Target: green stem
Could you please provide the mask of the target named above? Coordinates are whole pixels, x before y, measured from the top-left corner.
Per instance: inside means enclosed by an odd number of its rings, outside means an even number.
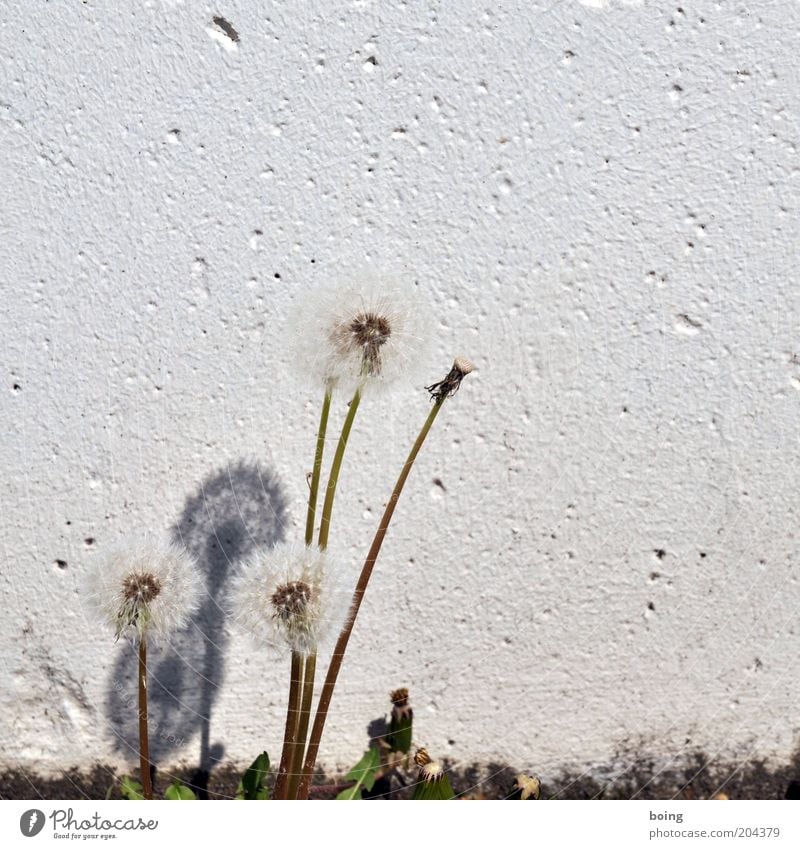
[[[308,547],[313,541],[315,518],[324,449],[328,419],[331,401],[331,391],[329,388],[325,394],[321,411],[316,446],[308,503],[305,536],[305,542]]]
[[[153,791],[150,764],[148,726],[147,680],[147,659],[146,641],[143,635],[139,640],[138,655],[138,720],[140,759],[140,769],[144,799],[153,800]]]
[[[302,772],[314,690],[316,661],[318,657],[313,653],[306,656],[305,663],[301,708],[296,746],[293,752],[290,769],[288,798],[295,799]]]
[[[447,396],[438,397],[415,441],[397,480],[374,537],[354,592],[346,625],[341,631],[334,649],[320,696],[311,733],[297,796],[298,799],[307,799],[320,742],[333,693],[352,630],[375,563],[378,556],[396,506],[406,481],[417,456]]]
[[[274,799],[288,799],[288,786],[292,752],[296,743],[298,726],[300,693],[302,685],[303,663],[302,654],[293,651],[291,657],[290,684],[285,728],[281,758],[274,793]]]
[[[339,439],[328,479],[320,526],[318,542],[319,548],[323,550],[327,548],[333,506],[338,480],[345,451],[354,420],[361,400],[360,388],[354,393]]]

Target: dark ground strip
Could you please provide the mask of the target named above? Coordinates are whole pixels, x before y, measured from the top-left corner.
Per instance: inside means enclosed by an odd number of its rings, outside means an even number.
[[[651,762],[640,759],[635,767],[620,774],[622,770],[599,769],[592,773],[574,773],[566,770],[551,776],[542,776],[542,798],[577,799],[708,799],[721,792],[731,799],[800,799],[800,754],[796,754],[789,765],[771,767],[761,761],[734,763],[711,762],[700,752],[678,767],[660,770]],[[44,778],[23,770],[7,770],[0,775],[0,799],[62,800],[119,798],[119,773],[111,767],[97,765],[90,771],[71,770],[56,778]],[[507,766],[490,764],[449,770],[455,793],[468,799],[507,799],[512,792],[516,771]],[[203,783],[208,788],[195,788],[208,799],[233,798],[242,772],[233,766],[217,768]],[[390,782],[377,783],[372,795],[376,798],[409,798],[411,786],[403,787],[395,776]],[[156,776],[157,797],[176,776],[189,785],[198,780],[196,771],[187,767]],[[313,794],[316,798],[332,798],[347,785],[318,773]]]

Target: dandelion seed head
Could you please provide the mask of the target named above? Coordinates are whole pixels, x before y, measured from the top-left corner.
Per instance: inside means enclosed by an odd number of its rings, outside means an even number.
[[[328,388],[334,386],[350,394],[357,389],[371,391],[400,382],[413,382],[424,364],[430,336],[427,329],[427,312],[421,305],[415,289],[393,280],[371,278],[362,282],[343,284],[327,283],[301,299],[290,327],[292,358],[302,372]]]
[[[150,573],[146,572],[137,574],[130,574],[125,577],[123,581],[123,594],[126,600],[138,603],[148,604],[159,595],[161,589],[161,585],[157,577]]]
[[[243,564],[232,588],[232,613],[236,622],[258,642],[304,654],[315,652],[320,644],[331,636],[336,636],[346,622],[352,590],[348,569],[317,547],[283,543],[272,549],[259,551]]]
[[[86,597],[100,618],[114,630],[117,638],[124,636],[161,639],[183,626],[198,605],[201,593],[201,578],[196,563],[186,551],[174,545],[158,543],[143,538],[126,540],[118,544],[105,561],[99,562],[87,576]]]
[[[271,600],[272,604],[275,609],[275,616],[285,620],[305,614],[314,594],[312,587],[306,581],[291,581],[286,584],[279,585],[273,594]]]
[[[392,337],[392,324],[388,316],[375,312],[358,312],[350,321],[346,320],[331,329],[331,340],[344,358],[353,355],[361,358],[361,371],[366,376],[379,376],[381,372],[381,349]]]

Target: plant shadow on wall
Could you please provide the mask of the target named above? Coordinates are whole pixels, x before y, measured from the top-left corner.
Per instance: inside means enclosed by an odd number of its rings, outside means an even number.
[[[223,744],[211,740],[211,718],[217,694],[224,681],[226,649],[229,637],[226,625],[226,599],[230,580],[240,562],[258,548],[271,548],[284,539],[284,527],[287,517],[287,501],[277,477],[269,468],[255,461],[241,461],[213,472],[201,482],[196,492],[187,498],[182,513],[170,532],[173,540],[194,556],[206,582],[202,603],[184,628],[173,634],[158,656],[149,685],[149,697],[152,708],[151,749],[155,760],[168,764],[174,751],[200,732],[200,747],[197,770],[191,782],[203,796],[211,769],[224,755]],[[128,756],[138,750],[138,719],[136,711],[136,648],[127,643],[117,660],[109,684],[106,709],[117,749]]]

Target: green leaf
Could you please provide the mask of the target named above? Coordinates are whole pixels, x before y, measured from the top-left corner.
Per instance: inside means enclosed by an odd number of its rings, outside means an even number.
[[[134,779],[128,776],[123,776],[121,779],[120,793],[126,798],[130,800],[143,800],[144,798],[142,785]]]
[[[261,800],[268,799],[269,793],[266,781],[269,772],[270,764],[268,754],[265,750],[252,763],[245,772],[239,785],[236,796],[237,799],[252,800]]]
[[[193,791],[176,779],[166,790],[164,796],[168,800],[194,800],[197,798]]]
[[[375,783],[377,771],[380,765],[380,754],[377,748],[370,748],[353,768],[345,775],[345,780],[356,782],[353,786],[343,791],[336,798],[340,800],[353,800],[362,799],[362,789],[371,790]]]
[[[427,781],[421,780],[416,784],[412,800],[450,800],[455,798],[449,778],[445,773],[441,778],[435,781]]]

